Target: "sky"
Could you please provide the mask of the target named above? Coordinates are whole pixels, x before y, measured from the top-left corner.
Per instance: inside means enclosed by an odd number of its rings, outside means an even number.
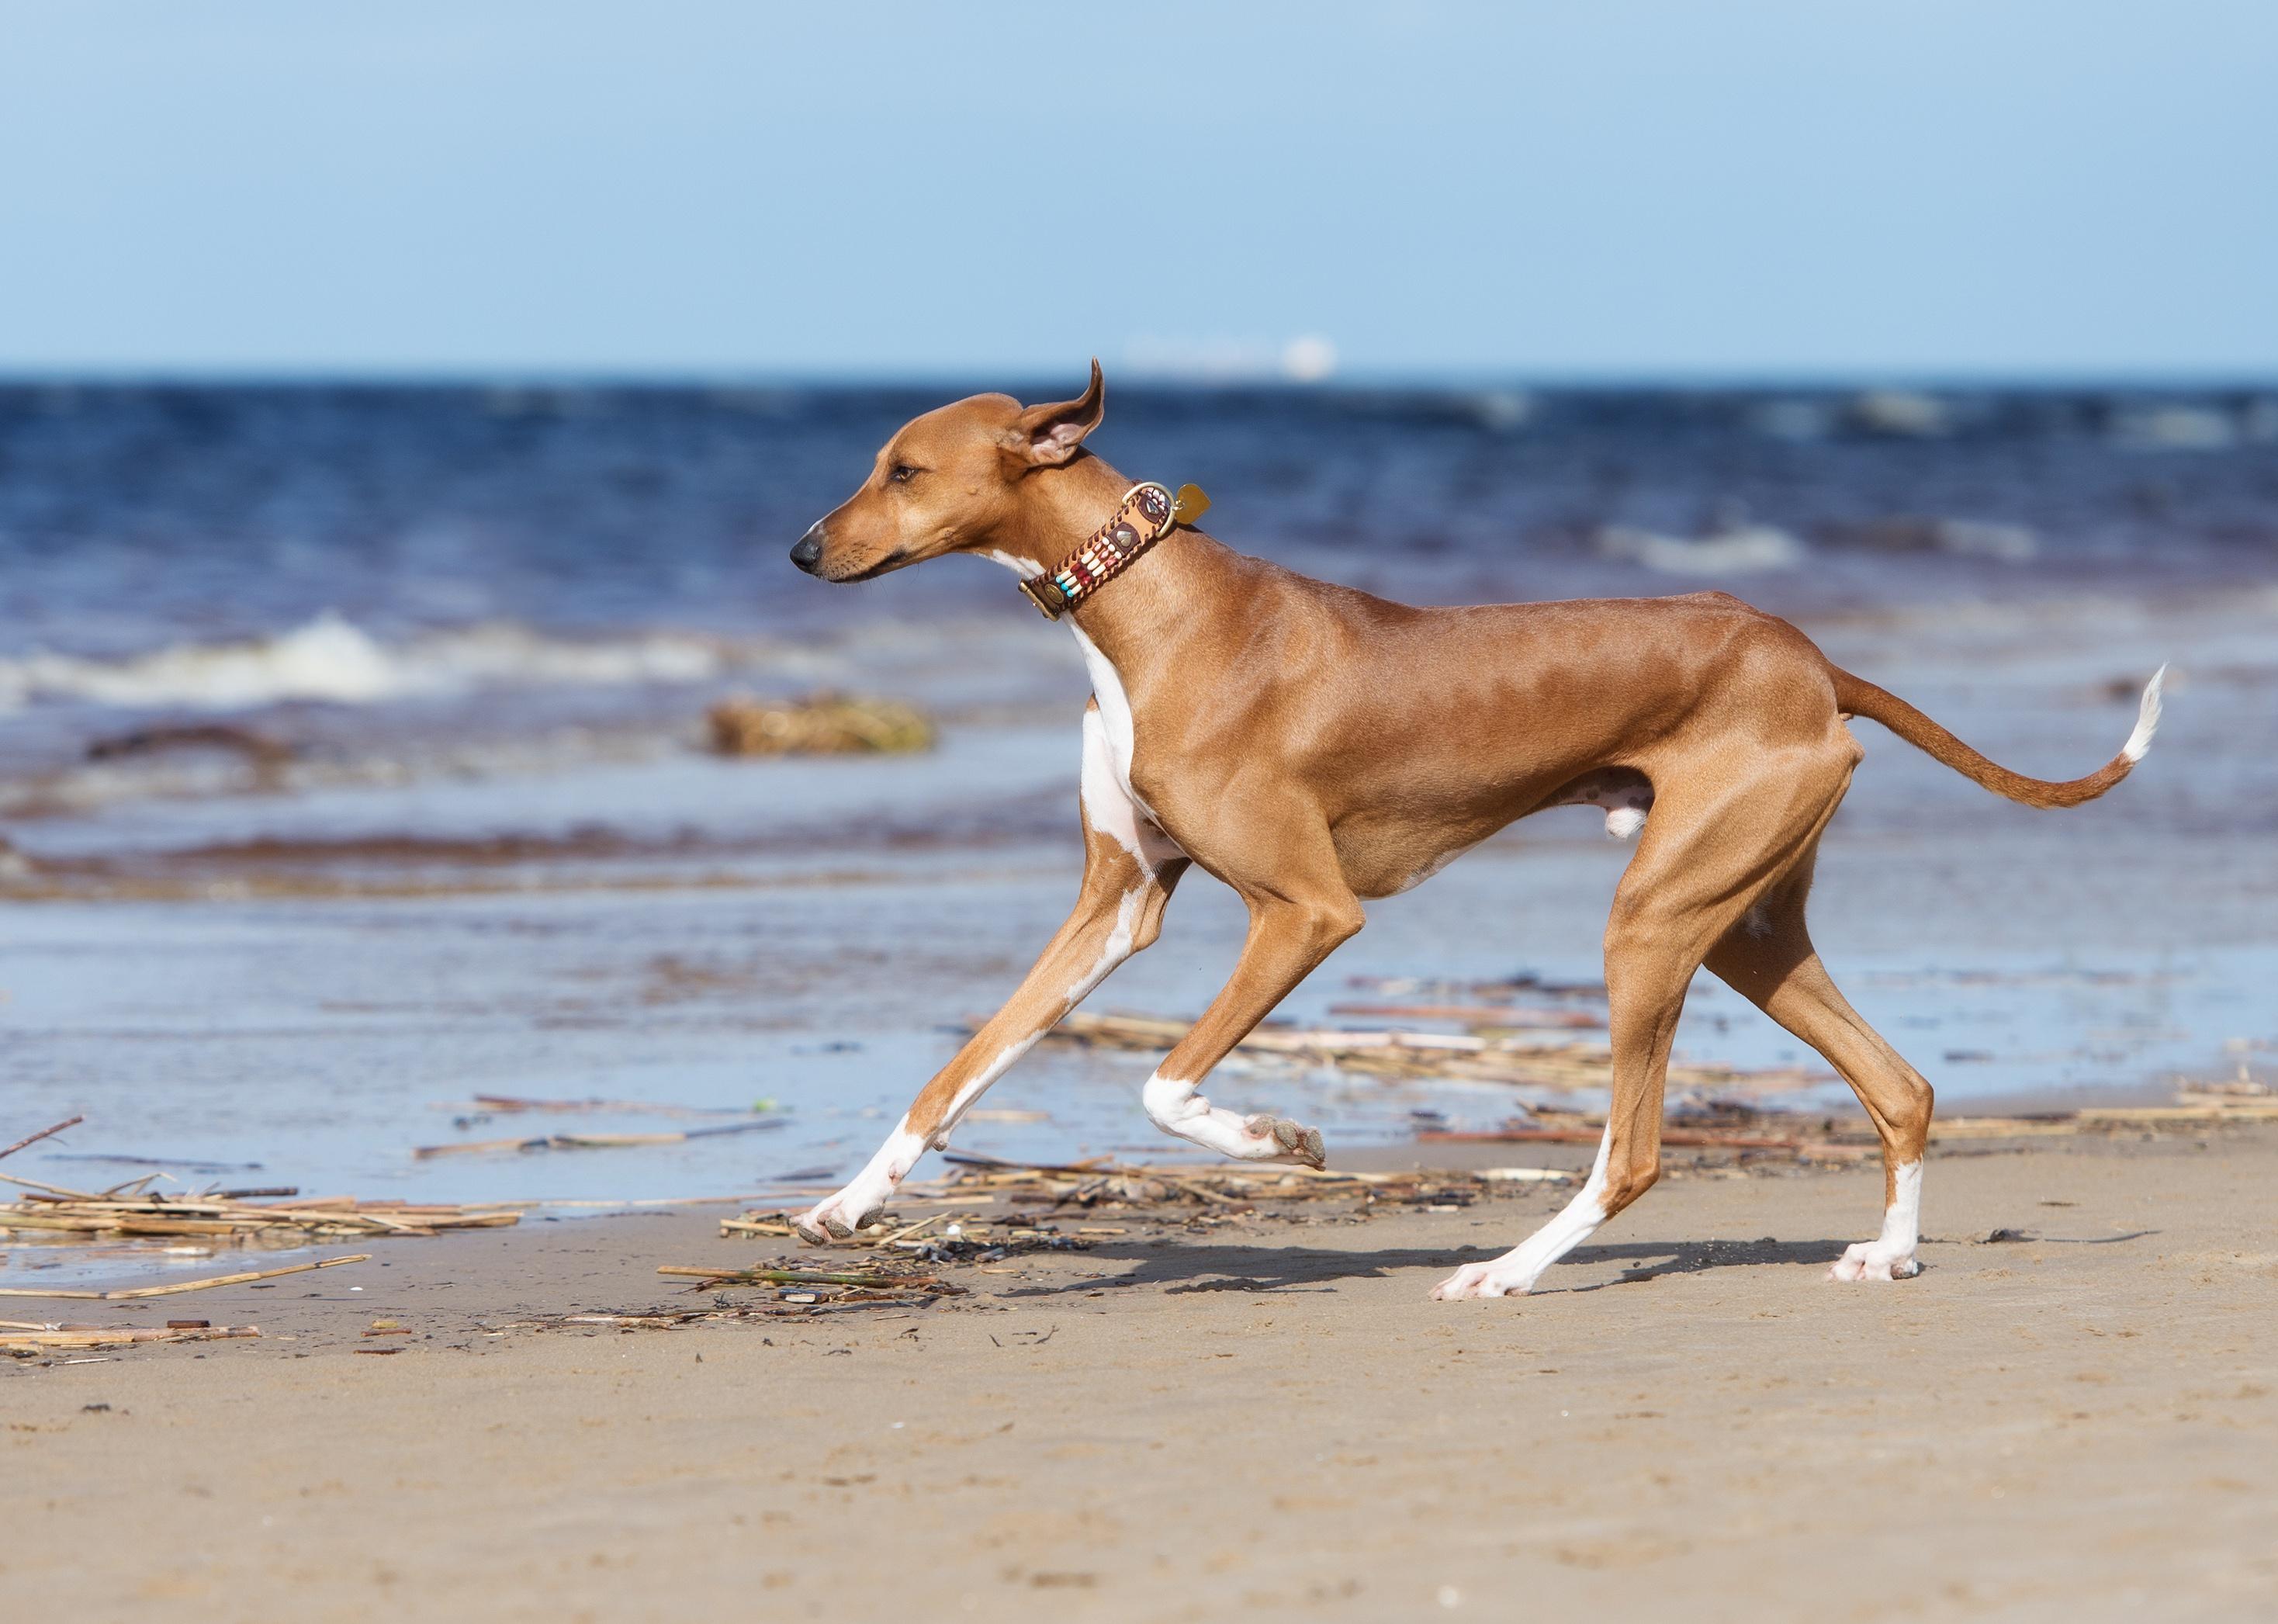
[[[1078,377],[1086,356],[1134,372],[1560,380],[2267,379],[2278,374],[2278,7],[2265,0],[1604,0],[1074,5],[969,0],[929,4],[415,0],[356,7],[244,0],[0,0],[0,373],[172,376]]]

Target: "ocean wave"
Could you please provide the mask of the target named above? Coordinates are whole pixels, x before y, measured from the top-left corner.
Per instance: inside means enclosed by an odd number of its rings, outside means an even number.
[[[113,660],[40,652],[0,660],[0,712],[42,702],[220,712],[298,700],[354,705],[450,695],[487,686],[607,686],[699,683],[747,668],[761,657],[758,649],[690,633],[654,633],[582,640],[550,636],[514,624],[494,623],[385,641],[337,614],[327,613],[288,632],[267,638],[201,644],[179,644]]]

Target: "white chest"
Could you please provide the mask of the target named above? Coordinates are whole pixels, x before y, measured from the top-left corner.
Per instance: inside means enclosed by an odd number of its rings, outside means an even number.
[[[1066,623],[1083,658],[1097,706],[1097,732],[1086,725],[1086,803],[1107,799],[1102,793],[1112,787],[1147,829],[1147,838],[1117,836],[1135,850],[1165,839],[1153,824],[1153,814],[1135,794],[1131,779],[1135,745],[1135,724],[1128,694],[1113,663],[1071,618]],[[1031,563],[999,550],[984,555],[1024,578],[1033,578],[1043,572]],[[1108,784],[1096,785],[1091,780],[1103,772]]]
[[[1128,697],[1115,667],[1081,629],[1070,623],[1070,630],[1085,661],[1098,709],[1110,765],[1119,786],[1135,805],[1142,805],[1132,786],[1131,776],[1135,741],[1135,725]]]

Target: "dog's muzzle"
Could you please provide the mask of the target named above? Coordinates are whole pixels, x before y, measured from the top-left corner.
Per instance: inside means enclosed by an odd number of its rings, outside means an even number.
[[[799,569],[810,574],[815,573],[823,548],[823,525],[818,520],[800,539],[790,551],[790,559]]]

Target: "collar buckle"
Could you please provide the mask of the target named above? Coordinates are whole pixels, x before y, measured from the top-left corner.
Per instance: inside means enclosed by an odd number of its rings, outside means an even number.
[[[1019,588],[1048,620],[1057,620],[1067,606],[1068,601],[1064,592],[1050,576],[1041,576],[1029,579],[1023,579],[1019,582]]]

